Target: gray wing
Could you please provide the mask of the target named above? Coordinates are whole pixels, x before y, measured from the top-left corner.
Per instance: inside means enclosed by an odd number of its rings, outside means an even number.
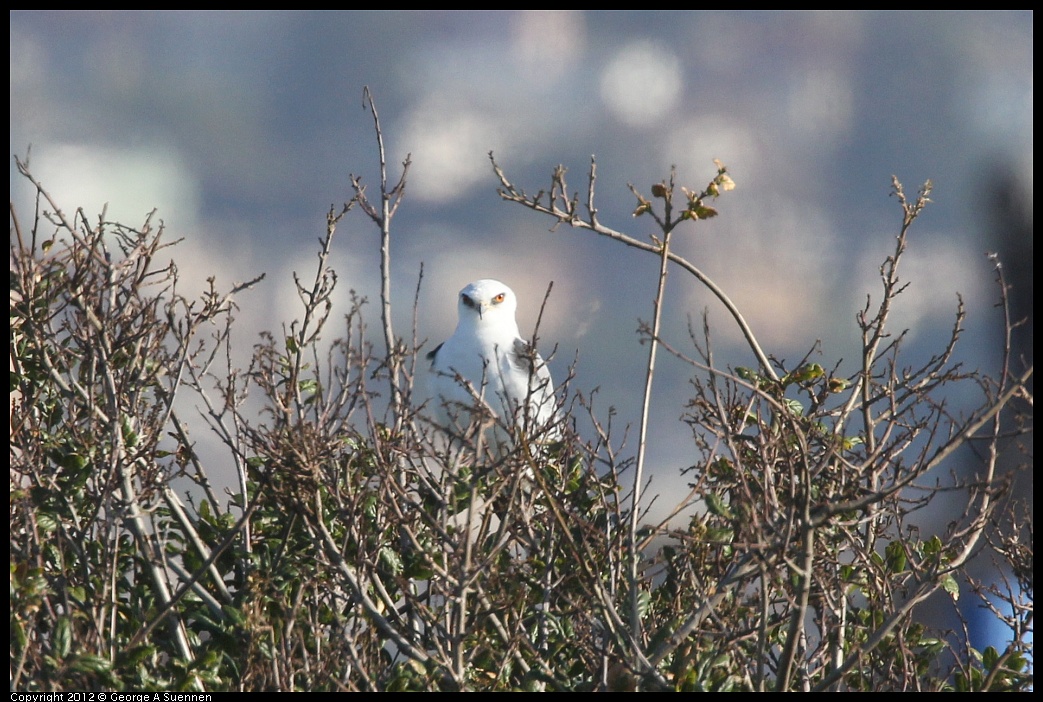
[[[519,338],[514,341],[513,347],[508,352],[508,357],[512,366],[518,370],[528,374],[533,374],[534,377],[541,378],[545,376],[549,379],[550,375],[543,360],[531,345],[523,339]]]
[[[512,367],[524,375],[527,380],[514,387],[515,401],[519,401],[523,397],[529,397],[529,407],[527,412],[542,430],[542,440],[557,440],[560,436],[560,430],[557,426],[558,412],[555,389],[549,368],[544,360],[529,343],[522,339],[517,339],[507,354]]]
[[[433,366],[435,360],[439,350],[442,348],[445,342],[442,342],[431,351],[426,354],[426,358],[430,361],[432,366]]]
[[[553,396],[554,388],[550,372],[545,361],[527,341],[519,338],[514,341],[513,348],[508,351],[508,357],[512,366],[526,375],[530,380],[530,385],[536,401],[542,404],[548,397]]]

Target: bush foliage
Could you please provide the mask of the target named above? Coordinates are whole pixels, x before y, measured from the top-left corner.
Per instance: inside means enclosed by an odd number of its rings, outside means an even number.
[[[997,461],[1031,410],[1030,371],[1015,366],[1008,348],[1017,324],[1006,319],[1006,360],[993,379],[952,361],[964,322],[960,305],[948,340],[930,360],[912,368],[903,359],[903,333],[888,324],[905,286],[898,274],[912,224],[928,202],[929,185],[912,199],[894,182],[901,218],[893,252],[880,266],[881,290],[857,315],[863,354],[852,373],[807,358],[788,364],[766,353],[725,291],[670,248],[670,233],[715,215],[714,201],[735,186],[722,163],[704,189],[690,192],[669,178],[637,196],[635,215],[654,218],[660,234],[646,242],[601,224],[594,201],[595,163],[583,198],[568,190],[564,168],[554,170],[549,188],[528,196],[493,163],[503,199],[661,259],[655,317],[643,330],[650,354],[643,372],[651,384],[657,353],[671,353],[691,364],[692,396],[677,430],[691,433],[690,493],[676,501],[671,523],[650,522],[644,486],[645,418],[636,453],[624,450],[587,398],[564,383],[564,439],[548,445],[510,425],[511,450],[449,446],[429,422],[413,386],[425,362],[419,345],[393,333],[390,310],[390,225],[406,183],[408,160],[396,185],[381,170],[379,197],[370,198],[358,178],[349,204],[330,211],[314,277],[293,279],[302,304],[300,318],[257,339],[248,368],[232,365],[236,303],[259,278],[229,290],[184,291],[162,227],[151,216],[137,228],[61,210],[21,162],[39,197],[29,222],[11,215],[11,686],[13,690],[1018,690],[1031,689],[1032,507],[1011,498]],[[740,327],[758,364],[750,369],[716,365],[707,321],[682,345],[660,338],[658,314],[669,266],[706,284]],[[342,319],[331,314],[337,278],[327,263],[338,227],[354,211],[381,229],[383,272],[379,314],[383,349],[373,350],[359,300]],[[978,598],[1010,632],[1005,645],[975,651],[966,631],[939,631],[920,615],[929,597]],[[952,386],[972,387],[981,401],[973,412],[954,417],[944,401]],[[943,499],[951,521],[928,533],[915,515]],[[212,486],[217,466],[235,466],[238,489],[220,495]],[[967,571],[972,556],[996,563],[996,580],[978,583]],[[220,438],[224,456],[200,455],[193,434],[206,431]],[[960,451],[977,462],[972,475],[956,473]],[[573,418],[588,413],[592,435],[577,436]],[[997,264],[998,298],[1007,300],[1001,269]]]

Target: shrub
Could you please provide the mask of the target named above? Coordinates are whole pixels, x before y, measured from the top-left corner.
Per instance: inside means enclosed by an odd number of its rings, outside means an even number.
[[[235,298],[261,279],[187,296],[152,215],[138,228],[63,212],[21,161],[18,168],[38,189],[37,207],[29,230],[11,210],[11,688],[21,690],[910,690],[1031,688],[1031,529],[996,468],[1001,438],[1031,406],[1029,371],[1016,372],[1005,363],[995,381],[951,361],[964,323],[960,305],[947,344],[918,368],[903,365],[902,332],[892,333],[888,322],[904,286],[897,275],[913,223],[928,202],[929,184],[913,199],[893,182],[902,217],[894,251],[881,266],[882,291],[856,317],[862,340],[861,365],[849,375],[807,356],[794,364],[774,359],[762,349],[740,311],[710,278],[670,249],[671,232],[717,214],[712,202],[734,185],[723,164],[700,192],[677,187],[674,175],[637,196],[635,215],[653,217],[661,233],[648,243],[603,225],[596,215],[593,161],[585,201],[568,191],[564,167],[554,170],[549,190],[528,196],[493,162],[504,199],[660,258],[655,317],[643,330],[650,356],[644,371],[650,389],[657,352],[664,349],[691,364],[693,394],[682,423],[699,457],[689,472],[691,491],[673,506],[685,523],[651,524],[643,491],[648,392],[636,456],[628,456],[582,394],[563,384],[567,415],[588,411],[594,435],[580,438],[567,422],[561,442],[539,443],[505,425],[515,440],[507,451],[448,449],[412,392],[423,354],[391,329],[389,236],[409,164],[395,186],[381,169],[379,201],[371,201],[358,177],[349,204],[330,210],[314,277],[294,279],[302,315],[278,333],[261,334],[247,369],[231,366]],[[367,342],[364,304],[356,298],[336,339],[330,299],[338,280],[327,262],[338,227],[353,210],[361,210],[381,230],[383,271],[380,305],[382,352]],[[740,327],[759,366],[729,369],[715,365],[708,321],[692,333],[690,352],[660,339],[659,314],[670,264],[709,287]],[[916,615],[928,596],[964,597],[970,587],[1013,632],[1003,649],[972,650],[966,636],[933,630]],[[218,435],[237,473],[238,491],[220,496],[211,486],[216,458],[197,454],[191,431]],[[911,521],[917,511],[943,498],[963,505],[947,526],[929,534]],[[951,416],[943,399],[950,385],[978,387],[980,406],[964,417]],[[996,559],[1008,587],[968,580],[967,561],[982,552]],[[960,448],[970,446],[981,460],[971,479],[937,480]],[[191,396],[200,416],[182,417],[174,398]],[[1002,269],[997,265],[1000,300],[1007,301]]]

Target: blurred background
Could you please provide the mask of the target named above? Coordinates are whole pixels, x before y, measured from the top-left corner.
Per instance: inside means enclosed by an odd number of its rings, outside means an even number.
[[[548,186],[556,164],[568,166],[570,186],[584,193],[591,155],[598,159],[598,203],[602,222],[644,240],[655,230],[649,218],[634,219],[629,182],[645,193],[676,166],[678,183],[699,191],[715,173],[714,157],[726,164],[738,187],[717,200],[718,218],[679,229],[674,246],[725,289],[743,311],[766,351],[793,364],[821,341],[815,361],[851,374],[858,359],[856,312],[879,295],[878,268],[897,234],[901,212],[888,191],[894,173],[912,196],[927,178],[934,180],[933,202],[915,228],[901,277],[910,283],[893,322],[910,329],[909,364],[939,350],[952,326],[958,292],[968,304],[967,329],[958,360],[996,373],[1001,343],[991,251],[999,252],[1024,304],[1031,302],[1033,147],[1033,16],[1031,12],[586,12],[582,11],[414,12],[14,12],[10,14],[11,155],[31,156],[31,171],[65,207],[95,214],[108,202],[108,218],[135,226],[155,207],[166,225],[187,290],[201,290],[212,274],[224,288],[267,271],[263,285],[240,296],[240,341],[244,364],[259,330],[277,328],[300,314],[291,272],[312,273],[329,206],[350,198],[349,173],[360,176],[375,196],[379,173],[372,118],[363,106],[363,86],[370,86],[380,113],[393,181],[408,153],[412,160],[405,201],[393,223],[393,300],[397,333],[409,337],[414,290],[423,263],[418,332],[429,350],[453,332],[458,289],[480,277],[500,278],[519,293],[522,334],[531,334],[546,286],[554,286],[538,335],[558,380],[578,358],[574,388],[587,394],[600,387],[596,405],[603,419],[614,406],[617,425],[637,422],[647,350],[639,345],[638,322],[651,319],[657,259],[567,227],[500,200],[487,153],[492,150],[511,181],[531,192]],[[663,356],[656,384],[649,459],[654,493],[681,489],[679,470],[697,461],[681,417],[693,370]],[[674,269],[668,283],[663,337],[687,350],[687,323],[708,309],[720,364],[756,366],[722,307],[695,281]],[[375,302],[379,298],[378,232],[356,212],[340,227],[334,257],[346,312],[349,288]],[[32,196],[11,162],[11,198],[27,219]],[[376,340],[377,306],[368,317]]]
[[[369,86],[379,108],[393,182],[407,153],[412,160],[405,201],[393,223],[393,297],[397,333],[409,337],[414,289],[423,263],[418,332],[428,351],[453,332],[457,293],[469,280],[497,277],[519,293],[521,333],[531,334],[548,284],[554,287],[538,332],[555,378],[563,379],[576,359],[574,390],[597,393],[598,415],[637,426],[647,349],[639,345],[638,323],[651,318],[657,259],[553,222],[499,198],[487,153],[492,151],[512,182],[532,193],[549,185],[553,167],[566,165],[571,187],[584,193],[591,155],[598,159],[598,205],[602,223],[644,240],[655,231],[649,217],[634,219],[629,182],[645,194],[676,165],[678,183],[700,191],[714,174],[714,157],[726,164],[738,187],[716,201],[719,218],[679,229],[673,245],[724,288],[741,309],[767,352],[792,364],[820,343],[812,360],[850,375],[858,361],[857,311],[879,296],[878,266],[893,247],[901,212],[888,191],[894,173],[911,197],[928,177],[934,182],[933,202],[915,226],[901,275],[910,285],[895,311],[895,331],[908,326],[907,364],[939,351],[952,327],[958,292],[967,302],[968,316],[958,361],[997,374],[1002,329],[990,252],[998,252],[1014,288],[1015,315],[1032,317],[1033,19],[1032,12],[585,12],[581,11],[415,12],[16,12],[10,12],[10,155],[31,156],[31,170],[65,208],[95,216],[107,202],[109,219],[137,226],[154,207],[173,238],[185,238],[172,252],[183,276],[182,292],[202,291],[210,275],[224,288],[266,272],[262,285],[239,296],[239,362],[246,364],[258,331],[278,329],[300,314],[291,272],[312,275],[328,209],[351,197],[349,174],[361,176],[372,197],[380,187],[373,121],[363,105],[363,86]],[[682,416],[693,369],[664,355],[659,361],[648,460],[659,511],[688,490],[679,471],[698,461]],[[663,336],[687,350],[687,324],[708,310],[719,364],[757,366],[722,307],[692,279],[675,269],[668,282]],[[346,313],[350,288],[374,302],[379,299],[378,240],[374,227],[356,212],[339,227],[334,259]],[[11,161],[11,200],[23,221],[32,216],[32,194]],[[980,397],[972,386],[949,407],[973,407]],[[379,308],[370,305],[368,321],[376,341]],[[1031,325],[1019,351],[1032,358]],[[201,453],[212,439],[198,429]],[[623,454],[636,451],[636,428]],[[1031,475],[1018,488],[1031,495]]]

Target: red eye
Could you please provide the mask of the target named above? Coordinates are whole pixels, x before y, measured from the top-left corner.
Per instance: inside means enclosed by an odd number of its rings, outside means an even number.
[[[505,296],[503,293],[499,293],[493,300],[493,302],[497,304],[503,302]]]

